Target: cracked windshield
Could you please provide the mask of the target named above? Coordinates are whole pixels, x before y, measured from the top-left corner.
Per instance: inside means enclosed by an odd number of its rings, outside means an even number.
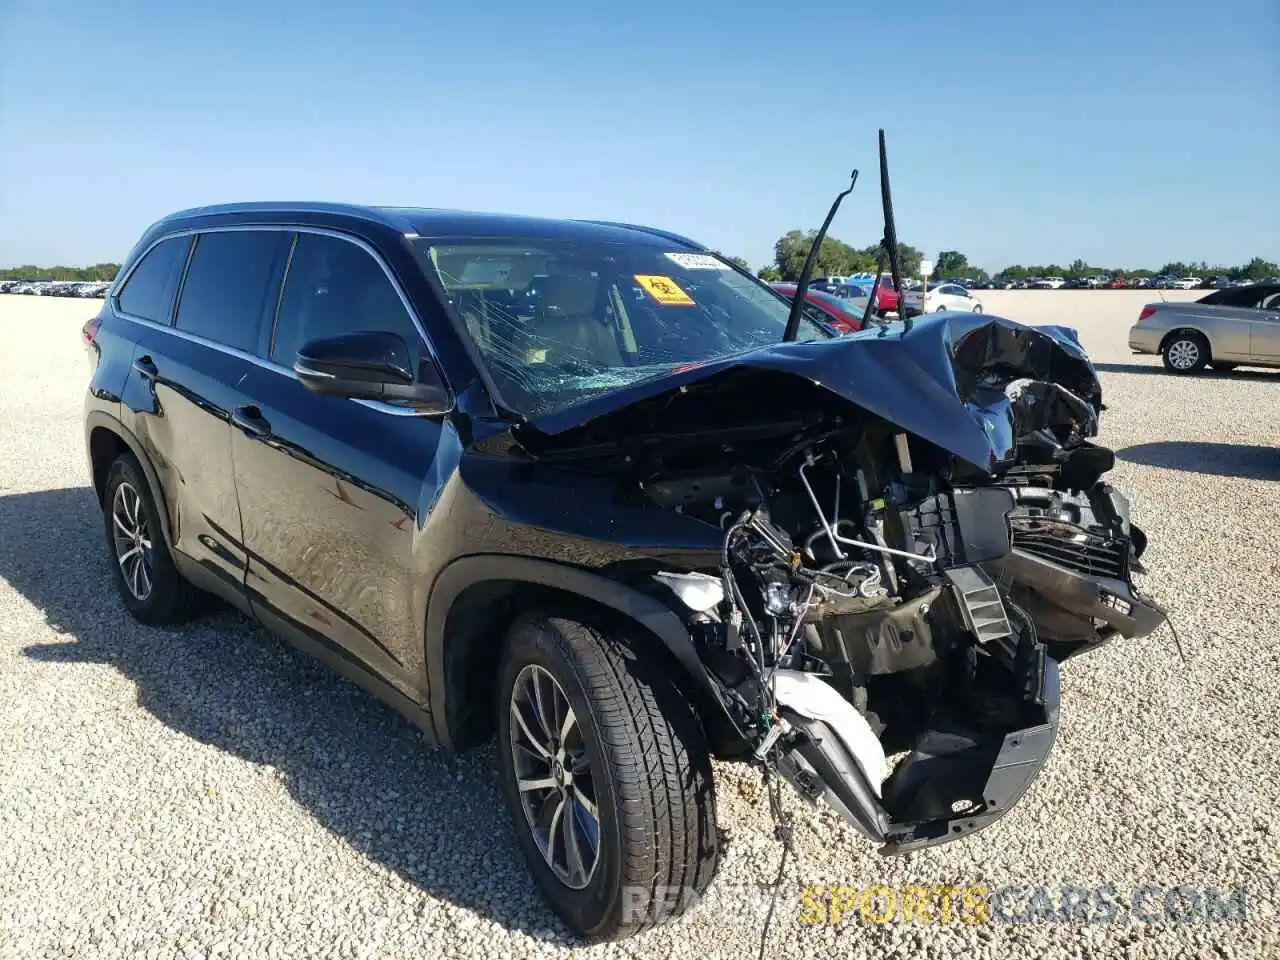
[[[709,360],[782,341],[790,307],[766,287],[715,256],[635,244],[524,240],[504,242],[422,244],[455,309],[483,357],[489,372],[506,402],[528,417],[558,411],[590,396],[616,389],[686,364]],[[802,319],[798,340],[824,338],[829,334],[808,319]]]

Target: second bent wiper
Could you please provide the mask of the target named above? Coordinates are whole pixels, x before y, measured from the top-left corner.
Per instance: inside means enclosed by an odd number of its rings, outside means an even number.
[[[803,268],[797,282],[797,289],[792,304],[783,338],[784,342],[794,341],[798,332],[799,323],[806,300],[805,295],[819,251],[830,225],[844,198],[852,192],[858,178],[858,169],[851,172],[851,181],[849,187],[837,195],[824,222],[814,238]]]

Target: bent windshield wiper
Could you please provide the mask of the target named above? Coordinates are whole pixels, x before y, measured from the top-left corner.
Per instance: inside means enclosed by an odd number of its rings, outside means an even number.
[[[805,301],[805,293],[813,271],[819,251],[830,225],[844,198],[852,192],[858,178],[858,169],[851,172],[851,181],[849,187],[837,195],[824,222],[815,236],[801,273],[797,281],[797,288],[791,307],[783,338],[784,342],[794,341],[797,335],[799,323]]]

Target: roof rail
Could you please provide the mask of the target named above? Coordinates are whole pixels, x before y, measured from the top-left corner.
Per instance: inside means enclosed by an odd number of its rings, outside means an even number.
[[[704,245],[678,234],[652,227],[621,222],[613,221],[589,219],[580,219],[575,221],[597,225],[615,227],[637,231],[665,238],[681,244],[693,250],[704,251],[709,249]]]

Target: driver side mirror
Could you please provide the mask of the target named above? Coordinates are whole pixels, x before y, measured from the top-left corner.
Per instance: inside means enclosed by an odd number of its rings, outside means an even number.
[[[354,333],[309,341],[300,346],[293,370],[306,388],[318,394],[358,399],[402,402],[419,412],[430,414],[446,413],[454,406],[450,392],[431,362],[422,362],[415,376],[411,351],[401,336],[389,332],[371,331]]]

